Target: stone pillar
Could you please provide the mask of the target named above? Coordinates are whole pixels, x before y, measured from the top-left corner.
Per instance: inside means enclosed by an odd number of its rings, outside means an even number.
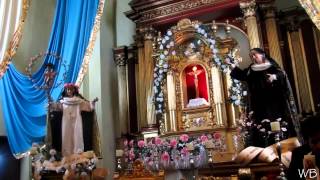
[[[290,24],[287,25],[288,29],[287,33],[290,51],[290,54],[292,62],[293,71],[295,83],[299,107],[300,110],[306,112],[311,112],[315,110],[312,95],[310,80],[309,75],[309,71],[307,65],[306,59],[301,30],[299,27],[299,22],[292,19],[289,20]]]
[[[120,134],[120,136],[128,133],[129,118],[128,109],[129,104],[128,103],[128,97],[127,76],[127,62],[128,58],[127,53],[127,47],[123,47],[115,48],[114,51],[114,59],[117,66],[118,87],[118,106],[119,120],[117,124],[116,125],[118,129],[117,130]]]
[[[267,36],[269,48],[270,56],[275,59],[280,66],[283,67],[283,65],[281,53],[280,44],[277,30],[277,26],[275,16],[275,7],[271,4],[262,4],[261,7],[263,11],[265,22]]]
[[[251,1],[240,2],[240,7],[242,10],[244,15],[246,27],[247,27],[247,32],[249,40],[250,46],[251,48],[260,47],[262,43],[260,41],[258,28],[256,14],[255,9],[256,11],[256,4],[255,0],[251,0]]]

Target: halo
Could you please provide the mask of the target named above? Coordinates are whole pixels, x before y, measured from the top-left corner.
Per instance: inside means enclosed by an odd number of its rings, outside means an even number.
[[[34,88],[39,89],[46,90],[53,89],[60,86],[64,83],[67,78],[67,73],[68,69],[66,64],[62,57],[56,54],[57,53],[47,52],[41,52],[36,55],[31,57],[27,66],[25,69],[25,70],[30,81],[32,81],[33,85]],[[39,60],[40,58],[48,56],[54,58],[54,60],[60,61],[61,66],[64,67],[65,71],[62,76],[64,78],[53,86],[49,87],[49,86],[45,84],[43,85],[37,85],[37,81],[32,78],[32,67],[33,67],[35,62]]]

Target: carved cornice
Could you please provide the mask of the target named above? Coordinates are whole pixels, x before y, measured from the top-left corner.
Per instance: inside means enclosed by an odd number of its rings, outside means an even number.
[[[245,18],[252,16],[255,16],[256,14],[256,4],[255,0],[250,0],[252,1],[243,1],[239,3],[241,9],[243,13]]]
[[[114,60],[117,66],[126,66],[128,59],[127,46],[123,46],[121,47],[115,48],[113,49],[114,55]]]
[[[239,1],[225,0],[182,0],[178,1],[172,0],[161,0],[163,1],[156,2],[150,1],[150,3],[148,4],[139,3],[141,4],[140,6],[133,3],[130,3],[131,6],[133,10],[128,12],[126,12],[127,17],[138,23],[143,23],[150,22],[150,23],[154,22],[153,20],[167,17],[171,17],[175,15],[180,15],[184,13],[192,11],[193,12],[197,12],[197,10],[205,7],[206,8],[215,8],[219,3],[219,8],[223,8],[224,5],[237,4],[238,2]]]
[[[298,18],[294,17],[290,17],[286,19],[286,27],[289,32],[294,32],[299,30],[300,26],[300,22],[301,22]]]
[[[274,18],[275,18],[275,15],[276,9],[273,4],[262,4],[260,5],[259,5],[263,13],[265,19]]]

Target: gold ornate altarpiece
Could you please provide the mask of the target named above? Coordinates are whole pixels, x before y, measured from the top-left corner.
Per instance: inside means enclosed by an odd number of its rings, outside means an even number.
[[[178,136],[185,133],[191,135],[200,135],[204,133],[208,133],[219,132],[222,136],[227,149],[220,150],[224,152],[215,152],[225,154],[219,161],[226,161],[230,160],[238,147],[234,147],[233,139],[236,134],[236,119],[238,108],[228,102],[228,89],[231,84],[229,73],[224,73],[215,66],[212,61],[212,51],[208,45],[203,43],[200,49],[200,54],[194,54],[190,56],[186,56],[179,52],[186,50],[189,43],[195,39],[201,40],[203,42],[207,42],[204,38],[196,35],[196,30],[192,26],[192,22],[188,19],[182,19],[177,25],[173,27],[173,38],[177,53],[168,57],[169,70],[163,88],[164,93],[165,109],[164,115],[162,121],[160,118],[160,137],[169,137]],[[188,103],[184,73],[186,67],[197,65],[202,67],[206,76],[208,91],[208,105],[204,105],[197,107],[187,108]],[[224,38],[216,37],[220,55],[225,55],[237,47],[237,41],[228,35]],[[156,53],[158,49],[154,49]]]

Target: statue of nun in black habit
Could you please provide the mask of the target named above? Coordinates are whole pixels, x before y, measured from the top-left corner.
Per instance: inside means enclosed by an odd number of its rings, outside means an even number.
[[[250,56],[253,62],[249,66],[249,67],[243,70],[234,65],[230,65],[232,69],[231,73],[231,77],[238,80],[246,82],[249,91],[248,108],[248,112],[253,111],[253,125],[258,126],[266,132],[270,132],[270,121],[280,121],[281,117],[281,124],[287,124],[286,131],[287,136],[296,136],[300,137],[300,124],[297,116],[297,112],[291,88],[286,74],[276,62],[276,61],[269,56],[261,48],[254,48],[250,50]],[[274,137],[269,134],[266,143],[258,132],[253,132],[252,137],[252,145],[255,146],[264,147],[274,143]],[[283,139],[288,137],[282,137]]]

